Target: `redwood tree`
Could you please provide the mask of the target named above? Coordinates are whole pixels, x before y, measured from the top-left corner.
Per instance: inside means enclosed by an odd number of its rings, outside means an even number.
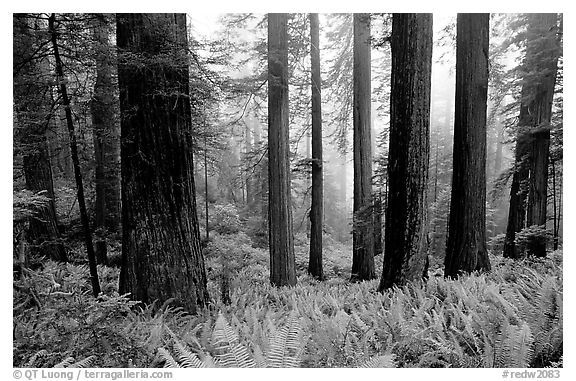
[[[97,297],[100,293],[100,288],[91,231],[89,221],[84,194],[83,181],[79,159],[76,134],[73,122],[70,99],[68,95],[66,83],[67,83],[64,73],[64,65],[59,52],[60,48],[59,43],[59,33],[56,23],[56,16],[53,12],[48,19],[48,30],[51,39],[52,51],[54,57],[56,82],[58,85],[58,90],[61,100],[61,104],[64,110],[69,137],[70,151],[73,164],[77,194],[77,198],[89,265],[93,295]]]
[[[292,223],[289,156],[289,114],[288,81],[288,35],[287,30],[288,14],[268,14],[268,210],[270,261],[270,281],[275,286],[296,285],[295,260]]]
[[[116,117],[117,111],[116,84],[113,79],[115,70],[115,65],[112,47],[109,42],[111,20],[109,15],[96,14],[93,28],[93,34],[95,51],[96,77],[94,88],[94,94],[90,105],[91,109],[94,144],[95,170],[95,226],[97,230],[109,229],[113,231],[119,229],[120,217],[120,165],[119,161],[120,147],[119,124]],[[106,263],[106,242],[102,236],[96,240],[96,255],[99,262]]]
[[[427,221],[426,208],[429,156],[430,95],[432,56],[432,14],[393,14],[391,42],[392,59],[390,137],[388,167],[388,177],[389,185],[385,224],[385,239],[383,272],[379,287],[380,292],[395,285],[404,285],[407,281],[420,279],[425,275],[427,268]]]
[[[371,125],[371,69],[370,14],[354,14],[353,22],[354,36],[353,90],[353,117],[354,137],[353,141],[354,169],[354,192],[353,211],[354,215],[353,238],[353,254],[351,280],[356,281],[375,279],[374,251],[374,239],[372,215],[372,178]]]
[[[50,84],[46,79],[48,75],[48,62],[46,58],[37,57],[34,52],[39,50],[39,41],[34,38],[35,32],[26,15],[16,13],[13,17],[14,43],[13,50],[13,86],[15,121],[14,141],[15,151],[21,155],[23,160],[23,169],[26,189],[36,193],[41,192],[49,199],[46,204],[38,207],[37,214],[31,217],[27,231],[27,238],[32,243],[35,250],[40,254],[55,260],[63,261],[67,260],[65,248],[60,241],[54,196],[54,190],[50,157],[46,134],[49,126],[54,116],[47,97],[50,93]]]
[[[447,248],[445,260],[445,276],[456,277],[462,272],[470,272],[478,270],[490,270],[490,264],[486,244],[486,118],[488,82],[489,14],[458,14],[457,19],[456,54],[456,80],[452,183]]]
[[[313,276],[319,279],[323,279],[322,255],[323,197],[322,126],[321,103],[320,45],[319,44],[319,22],[317,13],[309,14],[310,22],[311,46],[311,72],[312,114],[312,193],[310,217],[311,224],[310,237],[310,250],[308,272]]]
[[[522,69],[523,74],[513,179],[511,187],[509,212],[504,249],[504,257],[518,258],[522,253],[522,249],[516,243],[516,233],[527,227],[537,225],[546,228],[546,215],[548,170],[550,135],[550,124],[558,58],[561,53],[558,37],[557,14],[531,14],[527,16],[528,23],[526,35],[526,53]],[[534,238],[529,248],[531,254],[545,256],[546,243],[544,239]]]
[[[186,14],[117,14],[118,75],[120,94],[121,127],[122,261],[120,277],[120,293],[130,293],[132,298],[148,304],[157,300],[161,303],[171,300],[193,314],[208,303],[207,282],[203,255],[201,249],[196,207],[192,152],[192,134],[186,22]]]

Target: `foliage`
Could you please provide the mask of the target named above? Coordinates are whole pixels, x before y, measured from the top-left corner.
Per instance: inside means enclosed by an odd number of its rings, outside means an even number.
[[[213,306],[194,316],[168,306],[139,307],[114,293],[117,270],[99,267],[103,288],[107,296],[96,299],[90,298],[86,267],[48,262],[43,270],[32,273],[15,282],[14,317],[14,366],[23,366],[31,360],[30,355],[44,350],[45,361],[38,361],[38,366],[53,366],[67,357],[82,358],[97,356],[95,366],[149,366],[162,355],[166,363],[182,366],[234,364],[234,361],[261,366],[270,365],[270,353],[278,353],[277,360],[287,357],[280,354],[284,345],[292,347],[302,344],[299,365],[305,367],[357,367],[371,365],[409,367],[503,367],[552,366],[559,363],[563,352],[562,251],[554,252],[544,259],[526,259],[519,261],[491,257],[493,271],[488,274],[474,274],[453,280],[433,276],[424,284],[415,283],[381,294],[376,291],[377,281],[350,284],[347,280],[349,273],[339,277],[332,273],[327,281],[319,282],[300,272],[298,286],[290,288],[274,288],[269,283],[267,266],[261,263],[268,253],[251,247],[248,236],[222,235],[212,243],[217,247],[244,248],[245,264],[240,261],[231,276],[230,305],[225,305],[215,292],[211,291]],[[217,255],[213,250],[206,262],[212,265]],[[208,276],[213,289],[217,278]],[[300,337],[293,342],[297,324]],[[34,304],[32,291],[42,307]]]
[[[245,344],[241,343],[238,335],[228,322],[222,313],[219,313],[211,334],[210,345],[213,349],[213,354],[203,352],[201,348],[196,349],[200,354],[198,355],[187,350],[185,345],[172,331],[168,330],[173,351],[176,355],[176,359],[170,355],[170,351],[162,347],[158,349],[157,363],[162,364],[166,367],[229,367],[240,368],[269,367],[273,368],[288,367],[299,367],[305,343],[300,328],[299,319],[296,313],[292,311],[285,326],[281,328],[272,327],[274,334],[269,341],[267,354],[264,354],[258,344],[252,344],[252,353]]]
[[[217,204],[213,213],[208,217],[212,220],[209,221],[210,229],[214,230],[220,234],[228,234],[237,233],[240,229],[240,221],[239,217],[238,212],[235,206],[231,204],[227,204],[223,205]]]

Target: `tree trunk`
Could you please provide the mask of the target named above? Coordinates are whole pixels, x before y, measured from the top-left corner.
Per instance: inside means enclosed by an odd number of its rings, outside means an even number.
[[[204,196],[205,206],[204,204],[205,212],[205,223],[206,243],[210,242],[209,241],[209,232],[210,228],[209,223],[209,205],[208,184],[208,180],[207,157],[207,139],[205,134],[204,139],[204,148],[203,152],[204,166],[204,184],[205,192]]]
[[[558,250],[558,228],[557,197],[556,174],[555,160],[552,160],[551,163],[552,170],[553,190],[553,247],[554,250]]]
[[[107,228],[114,231],[118,229],[120,218],[120,188],[119,157],[120,142],[119,129],[116,120],[116,100],[114,96],[116,89],[113,79],[114,67],[111,47],[109,43],[109,25],[105,15],[99,15],[94,25],[93,36],[95,41],[96,59],[96,79],[94,87],[94,94],[91,104],[91,108],[95,157],[95,214],[96,230],[101,232]],[[101,235],[96,243],[96,255],[99,263],[107,263],[105,238]]]
[[[536,225],[546,228],[546,216],[550,126],[553,96],[556,77],[558,58],[561,50],[557,37],[557,14],[530,14],[527,32],[527,45],[524,65],[527,69],[523,83],[516,148],[515,169],[512,185],[508,223],[503,256],[515,258],[520,256],[520,248],[516,247],[515,234],[525,227]],[[546,239],[534,238],[528,248],[531,255],[546,256]]]
[[[382,202],[382,192],[380,189],[377,194],[374,198],[373,213],[374,237],[374,256],[381,255],[383,253],[382,236],[382,215],[383,211]]]
[[[527,138],[524,133],[518,133],[516,140],[515,165],[512,181],[510,194],[509,211],[505,238],[503,250],[503,256],[509,258],[519,258],[521,254],[521,248],[517,247],[515,240],[516,233],[522,230],[525,226],[526,203],[527,193],[525,184],[528,178],[527,159],[526,157],[528,149],[527,144]],[[522,115],[522,107],[520,112]]]
[[[310,217],[311,224],[310,235],[310,248],[308,272],[314,277],[323,280],[322,252],[323,248],[322,232],[323,228],[323,177],[322,132],[321,95],[320,49],[319,44],[319,22],[317,13],[309,14],[310,20],[311,48],[311,72],[312,114],[312,193]]]
[[[374,250],[374,227],[372,219],[372,163],[371,140],[371,62],[370,15],[356,13],[353,18],[354,32],[353,106],[354,143],[353,147],[354,161],[354,200],[353,213],[354,217],[353,228],[353,254],[351,280],[356,281],[369,280],[375,278]]]
[[[203,254],[201,250],[193,174],[191,109],[190,104],[186,20],[185,14],[117,14],[117,41],[119,52],[119,79],[121,116],[122,228],[122,266],[120,276],[120,294],[130,293],[131,297],[144,303],[151,303],[157,300],[161,303],[171,300],[193,314],[208,304],[207,282]],[[156,58],[161,51],[165,56],[164,61]]]
[[[268,210],[269,232],[270,262],[270,280],[274,286],[296,285],[295,259],[293,239],[289,151],[288,57],[288,35],[287,30],[288,14],[268,14],[268,181]]]
[[[250,211],[254,204],[255,196],[254,198],[253,183],[254,183],[252,174],[250,173],[251,167],[250,162],[246,162],[249,168],[246,169],[245,190],[246,188],[246,203]],[[249,123],[245,121],[245,154],[250,155],[253,149],[252,146],[252,138],[251,127]]]
[[[497,135],[496,148],[494,163],[494,178],[498,178],[500,174],[502,166],[503,146],[504,146],[503,142],[504,138],[504,128],[499,122],[497,125],[498,131]]]
[[[456,277],[463,272],[483,271],[491,269],[486,244],[486,172],[487,140],[486,118],[488,79],[489,19],[489,14],[458,14],[457,19],[456,76],[455,117],[453,153],[453,168],[449,225],[444,275],[450,277]]]
[[[424,278],[427,265],[427,192],[429,157],[430,94],[432,54],[432,14],[393,14],[391,45],[392,57],[390,144],[388,166],[389,189],[385,225],[385,248],[383,272],[379,287],[380,292],[395,285],[402,285],[409,281]]]
[[[55,26],[55,15],[53,12],[48,20],[49,30],[51,38],[55,63],[56,80],[59,85],[59,90],[62,101],[62,105],[65,111],[67,126],[69,134],[70,147],[77,189],[77,196],[87,252],[93,294],[96,298],[100,293],[100,288],[97,270],[96,260],[89,223],[89,219],[85,203],[83,183],[79,160],[77,144],[70,103],[67,92],[66,81],[63,70],[63,64],[59,55],[58,36]]]
[[[14,14],[13,19],[14,43],[13,55],[14,77],[13,94],[16,120],[14,134],[14,150],[21,153],[23,160],[23,169],[26,188],[34,193],[42,192],[50,200],[44,205],[38,207],[36,215],[30,218],[28,229],[26,236],[38,254],[59,261],[67,261],[65,248],[60,241],[54,197],[54,191],[51,164],[46,134],[53,116],[48,104],[49,100],[42,96],[50,91],[50,86],[44,78],[43,62],[39,62],[31,55],[37,47],[30,26],[25,16]]]

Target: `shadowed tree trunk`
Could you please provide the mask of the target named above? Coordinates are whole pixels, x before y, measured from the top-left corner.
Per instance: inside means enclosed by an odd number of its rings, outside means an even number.
[[[251,168],[247,168],[245,183],[246,195],[246,204],[250,210],[254,205],[254,201],[255,199],[253,187],[254,187],[254,179],[251,172]],[[248,155],[252,152],[253,148],[252,147],[252,136],[251,125],[245,119],[245,154]]]
[[[96,229],[101,234],[107,228],[113,231],[118,230],[120,219],[120,185],[119,160],[120,140],[118,124],[116,122],[116,100],[114,94],[116,88],[113,79],[114,67],[113,52],[109,42],[109,16],[99,14],[96,19],[93,31],[96,54],[96,79],[94,87],[94,94],[91,104],[91,108],[95,157],[95,215]],[[105,238],[101,236],[95,242],[98,263],[107,263]]]
[[[391,42],[392,59],[390,140],[389,148],[388,175],[389,186],[385,224],[385,239],[383,272],[379,287],[380,292],[395,285],[402,285],[409,281],[422,279],[427,269],[427,220],[426,209],[429,156],[430,94],[432,54],[432,14],[393,14]]]
[[[547,196],[550,137],[550,125],[558,59],[560,52],[558,36],[557,14],[551,13],[549,14],[537,14],[531,15],[531,27],[540,38],[535,44],[533,54],[539,54],[536,63],[536,67],[541,73],[537,82],[534,103],[530,109],[532,118],[531,124],[533,127],[530,133],[531,142],[530,153],[530,169],[527,220],[527,226],[536,225],[546,229],[547,217]],[[540,257],[546,256],[546,238],[536,238],[529,246],[530,254]],[[544,53],[548,53],[541,57]]]
[[[312,120],[312,193],[310,217],[311,224],[310,237],[310,248],[308,272],[314,277],[321,280],[323,279],[322,255],[323,244],[322,237],[323,215],[323,168],[322,145],[322,125],[321,102],[321,84],[320,61],[319,32],[319,22],[317,13],[309,14],[310,20],[311,48],[311,66]]]
[[[516,246],[516,233],[526,227],[537,225],[546,228],[546,216],[550,126],[554,88],[556,77],[558,57],[561,51],[557,36],[557,14],[530,14],[528,18],[526,53],[524,65],[528,69],[523,80],[515,159],[515,170],[512,181],[509,214],[504,249],[504,257],[519,258],[522,249]],[[530,254],[538,256],[546,256],[546,239],[533,238],[528,247]]]
[[[382,193],[381,188],[374,198],[373,213],[374,235],[374,256],[381,255],[383,253],[382,236],[382,215],[383,211],[382,200]]]
[[[288,35],[287,30],[288,14],[268,14],[268,181],[268,210],[270,261],[270,279],[272,284],[276,286],[295,285],[297,281],[296,277],[291,205],[291,198],[289,150],[288,61]]]
[[[457,14],[455,119],[453,153],[453,168],[449,225],[444,275],[450,277],[456,277],[463,272],[468,273],[479,270],[491,270],[486,244],[486,157],[487,153],[486,116],[488,80],[489,14]]]
[[[515,239],[516,233],[525,228],[526,203],[527,195],[526,184],[529,174],[527,166],[527,156],[528,152],[527,137],[524,133],[519,132],[516,139],[515,158],[515,166],[512,181],[510,194],[509,211],[503,251],[503,256],[509,258],[516,258],[520,257],[520,248],[516,247]],[[523,114],[522,107],[520,113]]]
[[[55,64],[56,81],[57,81],[62,104],[65,112],[66,122],[69,134],[70,148],[74,171],[77,190],[77,197],[87,253],[93,295],[96,297],[100,294],[100,288],[96,263],[96,259],[93,246],[92,235],[89,224],[89,219],[86,207],[84,193],[82,176],[80,166],[76,137],[74,128],[71,108],[66,86],[67,81],[63,71],[63,63],[59,54],[58,35],[56,28],[56,15],[52,13],[48,21],[48,26],[51,39]]]
[[[36,48],[32,28],[24,15],[14,14],[13,19],[14,42],[13,57],[13,75],[14,85],[13,90],[15,114],[16,118],[14,136],[15,152],[22,154],[24,175],[26,188],[34,193],[43,192],[49,200],[46,204],[38,207],[35,216],[31,217],[26,235],[35,251],[39,254],[58,261],[67,261],[65,248],[60,241],[54,197],[54,191],[51,164],[46,136],[47,130],[53,115],[48,104],[49,100],[50,86],[44,77],[45,73],[43,67],[47,65],[47,61],[41,62],[30,55]]]
[[[351,280],[356,281],[369,280],[375,278],[374,250],[374,227],[372,219],[372,186],[371,117],[371,63],[370,14],[354,14],[353,18],[354,32],[353,98],[353,114],[354,136],[353,152],[354,156],[354,193],[353,252]]]
[[[119,52],[118,70],[120,94],[121,124],[122,262],[120,277],[120,294],[130,293],[133,299],[148,303],[158,300],[161,304],[169,300],[194,314],[208,303],[206,272],[200,242],[193,172],[191,111],[190,103],[186,21],[186,14],[117,14],[117,41]]]

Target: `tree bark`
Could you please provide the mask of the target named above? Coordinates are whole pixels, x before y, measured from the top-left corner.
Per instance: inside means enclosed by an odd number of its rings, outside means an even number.
[[[427,268],[427,192],[429,157],[430,94],[432,54],[432,14],[393,14],[391,45],[392,57],[390,144],[388,166],[389,187],[385,223],[385,248],[383,272],[379,287],[380,291],[414,280],[422,279]]]
[[[95,44],[96,62],[96,79],[94,87],[94,94],[91,105],[95,158],[95,214],[96,229],[100,231],[107,229],[114,231],[118,230],[120,219],[120,181],[119,164],[120,145],[119,126],[116,121],[117,107],[115,96],[116,87],[113,80],[114,68],[113,54],[109,41],[109,22],[106,15],[98,15],[93,31],[93,36]],[[96,243],[96,255],[99,263],[107,263],[105,237],[100,236]]]
[[[487,138],[486,118],[488,83],[489,14],[457,14],[456,77],[455,116],[453,154],[453,168],[449,224],[444,275],[450,277],[456,277],[462,273],[491,270],[486,244],[486,172]]]
[[[246,204],[249,210],[251,210],[254,204],[255,197],[253,188],[254,186],[254,181],[253,176],[248,172],[252,169],[250,167],[250,163],[251,162],[247,161],[249,168],[246,169],[245,190],[246,188]],[[253,149],[252,144],[252,135],[250,123],[245,120],[245,154],[250,155]]]
[[[24,15],[14,14],[13,19],[14,42],[13,57],[14,72],[13,77],[14,82],[13,91],[16,120],[14,134],[14,141],[15,151],[21,153],[23,161],[23,169],[26,189],[35,193],[42,192],[49,200],[47,204],[39,207],[35,216],[30,218],[26,236],[38,254],[59,261],[66,261],[67,257],[65,249],[60,240],[54,197],[52,170],[47,140],[47,130],[53,116],[44,94],[50,93],[50,86],[43,77],[44,73],[43,67],[44,63],[32,56],[36,46],[29,23]]]
[[[382,193],[381,188],[374,198],[373,213],[374,237],[374,256],[381,255],[383,253],[382,236],[382,216],[383,212],[382,199]]]
[[[548,170],[550,135],[550,124],[558,58],[561,51],[558,40],[557,14],[530,14],[528,21],[525,66],[526,72],[523,82],[516,148],[515,172],[513,178],[508,223],[504,249],[504,257],[518,258],[521,253],[515,242],[515,233],[526,227],[536,225],[546,228],[546,217]],[[546,241],[542,238],[534,238],[528,248],[530,254],[542,257],[546,255]]]
[[[372,163],[371,140],[371,66],[370,15],[355,13],[353,18],[354,32],[353,96],[353,115],[354,137],[353,147],[354,163],[353,250],[351,281],[369,280],[375,278],[374,250],[374,227],[372,219]]]
[[[157,301],[161,303],[171,300],[192,314],[208,304],[207,281],[198,225],[193,170],[191,113],[188,65],[186,19],[185,14],[117,14],[117,43],[119,51],[119,77],[121,122],[122,264],[120,278],[120,294],[129,293],[133,299],[146,303]]]
[[[297,281],[296,277],[291,204],[291,194],[289,152],[288,54],[287,14],[268,14],[268,181],[268,210],[269,232],[270,262],[270,280],[274,286],[295,285]]]
[[[63,64],[59,52],[58,37],[58,33],[55,26],[55,14],[52,13],[48,21],[49,31],[51,38],[55,63],[56,80],[59,85],[59,90],[62,101],[62,105],[65,111],[67,126],[69,134],[70,147],[77,189],[77,196],[87,253],[93,295],[96,297],[100,294],[100,289],[95,254],[93,246],[92,235],[89,224],[89,219],[86,207],[84,193],[82,176],[80,167],[76,136],[74,128],[70,102],[67,92],[66,81],[63,70]]]
[[[310,236],[310,248],[308,272],[314,277],[321,280],[323,279],[323,269],[322,258],[323,242],[322,238],[323,222],[323,174],[322,129],[321,98],[320,46],[319,45],[319,22],[317,13],[309,14],[310,22],[311,46],[311,66],[312,120],[312,192],[310,218],[311,223]]]
[[[525,184],[528,178],[527,157],[528,152],[527,137],[524,133],[518,133],[516,140],[514,172],[512,178],[509,206],[509,211],[505,238],[503,250],[503,256],[507,258],[519,258],[522,250],[516,244],[515,239],[516,233],[522,230],[525,226],[526,206],[527,192]],[[523,114],[521,106],[521,115]]]

